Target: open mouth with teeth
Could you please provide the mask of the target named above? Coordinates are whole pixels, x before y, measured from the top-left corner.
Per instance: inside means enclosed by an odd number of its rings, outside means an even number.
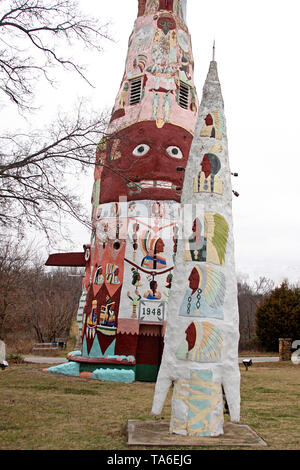
[[[163,189],[176,189],[176,187],[172,182],[166,181],[158,181],[148,180],[144,180],[139,183],[142,189],[154,188]]]
[[[169,181],[155,180],[143,180],[139,182],[131,182],[127,185],[131,190],[132,193],[138,193],[145,189],[150,189],[175,190],[180,191],[181,189],[182,188],[178,187],[173,183]]]
[[[157,128],[156,121],[139,121],[116,133],[106,145],[104,152],[107,163],[102,169],[99,200],[101,204],[119,200],[120,196],[126,197],[128,201],[147,200],[170,200],[180,202],[184,178],[184,173],[193,137],[187,130],[173,124],[167,123],[161,128]]]

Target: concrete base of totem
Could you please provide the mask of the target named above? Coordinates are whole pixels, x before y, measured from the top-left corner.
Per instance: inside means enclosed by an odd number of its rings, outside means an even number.
[[[194,446],[199,447],[205,446],[216,447],[226,446],[237,447],[256,447],[267,446],[267,443],[256,434],[249,426],[245,425],[228,422],[224,424],[224,435],[215,437],[201,437],[183,436],[169,433],[169,422],[159,421],[128,420],[128,445],[137,446],[175,447],[176,446],[185,447],[190,447]]]

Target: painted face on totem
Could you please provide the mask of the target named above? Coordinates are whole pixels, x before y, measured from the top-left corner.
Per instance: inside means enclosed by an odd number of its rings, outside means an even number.
[[[158,19],[157,23],[157,27],[163,31],[165,35],[170,31],[175,29],[176,28],[176,24],[174,19],[170,16],[162,16]]]
[[[188,344],[188,349],[189,351],[194,347],[196,338],[196,331],[195,324],[193,323],[191,323],[188,327],[185,332],[186,334],[186,340]]]
[[[199,272],[196,268],[192,268],[194,269],[192,270],[188,280],[189,280],[189,286],[192,290],[192,294],[194,294],[198,288],[199,287],[200,279]]]
[[[161,128],[157,128],[155,121],[145,121],[128,127],[122,130],[107,144],[105,164],[101,177],[100,204],[118,200],[121,196],[126,197],[128,201],[135,200],[152,199],[173,200],[180,202],[184,176],[184,172],[187,162],[192,139],[192,135],[183,128],[167,123]]]
[[[195,243],[199,243],[200,238],[201,234],[202,226],[200,220],[197,218],[196,218],[193,223],[192,232],[193,230],[193,238]]]
[[[213,119],[211,115],[212,114],[208,114],[205,118],[205,122],[206,126],[210,126],[213,125]]]
[[[220,161],[218,157],[216,155],[212,154],[208,153],[210,154],[205,154],[202,161],[201,166],[206,178],[208,178],[210,174],[211,175],[216,175],[219,171],[221,167]]]
[[[163,240],[160,238],[159,238],[156,243],[155,248],[155,253],[163,253],[164,249],[164,245],[165,247]]]

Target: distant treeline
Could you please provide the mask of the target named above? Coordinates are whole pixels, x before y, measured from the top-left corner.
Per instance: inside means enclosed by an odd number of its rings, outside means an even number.
[[[40,260],[34,250],[15,243],[8,242],[0,246],[0,339],[4,340],[11,351],[25,353],[30,351],[34,342],[52,342],[62,337],[68,339],[72,323],[75,319],[81,293],[82,269],[72,268],[45,268],[44,264],[45,260]],[[251,284],[238,278],[238,297],[240,340],[239,350],[273,350],[278,351],[278,338],[282,336],[291,335],[293,339],[300,339],[300,288],[296,286],[290,286],[286,280],[280,287],[276,287],[273,281],[265,277],[261,277]]]
[[[72,322],[76,315],[81,289],[81,276],[79,270],[68,268],[47,269],[42,261],[36,258],[36,255],[27,248],[22,248],[17,244],[7,243],[0,248],[0,338],[6,342],[9,348],[17,352],[29,352],[34,342],[52,342],[61,337],[68,337]]]

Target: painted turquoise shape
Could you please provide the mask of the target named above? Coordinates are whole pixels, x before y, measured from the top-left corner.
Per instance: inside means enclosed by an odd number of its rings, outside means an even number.
[[[79,376],[80,368],[80,364],[75,362],[70,362],[48,368],[48,372],[52,372],[52,373],[68,375],[75,376]]]
[[[107,356],[114,356],[115,350],[116,339],[114,339],[114,340],[109,346],[106,350],[104,354],[105,356],[109,355]]]
[[[82,354],[81,350],[75,350],[73,351],[72,351],[68,353],[68,357],[81,356]]]
[[[102,381],[129,383],[134,382],[135,378],[135,374],[134,371],[130,370],[118,369],[96,369],[92,374],[92,378]]]
[[[87,348],[86,337],[84,336],[82,344],[82,355],[83,357],[87,357],[88,355]]]
[[[196,391],[200,391],[207,394],[207,400],[191,400],[191,402],[197,409],[202,411],[209,407],[210,403],[209,396],[212,395],[212,391],[202,386],[192,384],[191,388]],[[197,370],[191,370],[191,380],[193,379],[192,374],[198,376],[201,380],[206,381],[212,382],[213,377],[211,370],[205,370],[201,371]],[[202,421],[198,421],[191,426],[191,429],[198,429],[205,426]],[[211,432],[207,430],[202,432],[201,431],[196,434],[199,436],[211,436]],[[188,420],[192,419],[195,415],[193,411],[189,407],[188,416]],[[205,416],[209,424],[211,423],[211,416],[210,412]]]
[[[97,336],[98,335],[95,335],[93,343],[89,353],[88,356],[94,358],[99,357],[103,357],[103,356],[99,343]]]

